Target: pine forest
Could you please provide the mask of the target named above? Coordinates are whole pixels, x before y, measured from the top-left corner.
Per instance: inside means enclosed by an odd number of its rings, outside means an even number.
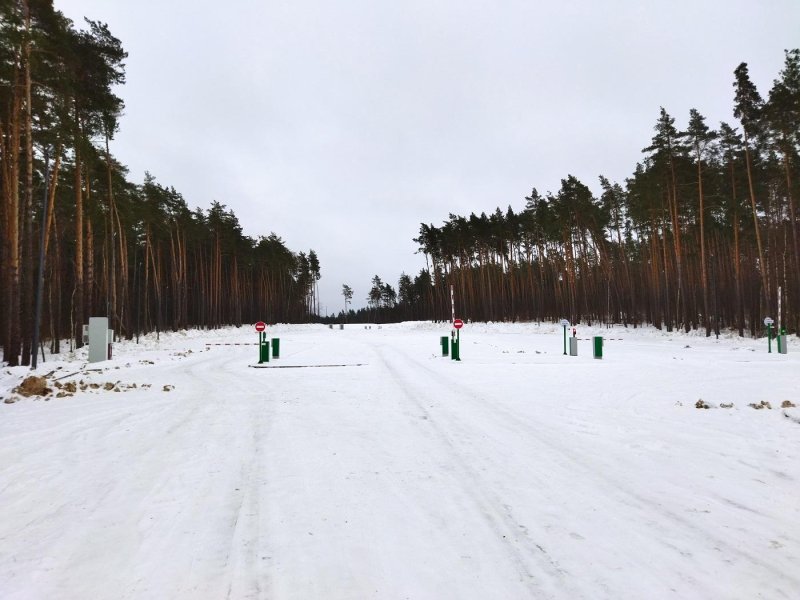
[[[35,338],[48,341],[53,352],[59,352],[63,339],[80,348],[82,327],[93,314],[108,314],[110,325],[118,334],[130,338],[144,332],[193,327],[215,327],[265,318],[275,321],[303,321],[315,308],[315,285],[321,274],[315,251],[293,253],[275,233],[255,240],[244,235],[235,214],[216,201],[206,210],[191,210],[179,192],[147,175],[141,185],[128,180],[126,170],[110,151],[124,106],[116,91],[124,82],[126,52],[105,24],[89,21],[79,30],[46,0],[4,0],[0,2],[0,152],[2,272],[0,276],[0,336],[4,359],[10,366],[30,364]]]
[[[653,325],[659,328],[705,329],[707,335],[726,327],[743,335],[761,335],[764,317],[770,315],[795,334],[800,324],[800,261],[797,218],[800,136],[800,50],[785,51],[785,63],[765,100],[751,81],[747,64],[742,63],[733,72],[731,93],[737,122],[711,127],[699,110],[690,110],[683,130],[675,126],[675,118],[661,107],[650,143],[643,150],[643,157],[623,185],[599,176],[599,196],[574,176],[566,176],[557,192],[542,194],[534,188],[517,211],[511,207],[467,216],[451,214],[441,226],[422,223],[416,241],[428,267],[413,279],[403,273],[395,295],[376,275],[369,299],[371,307],[350,318],[450,319],[450,287],[454,288],[460,316],[474,320],[560,320]]]
[[[642,158],[622,184],[599,176],[596,193],[574,176],[565,176],[558,191],[541,194],[535,187],[520,205],[466,216],[451,213],[440,226],[422,223],[414,241],[428,266],[415,276],[401,275],[396,290],[376,275],[364,309],[351,311],[352,288],[343,285],[344,311],[332,319],[371,320],[450,319],[450,286],[458,297],[460,317],[475,320],[559,320],[651,325],[668,329],[735,330],[740,335],[761,335],[764,316],[779,318],[791,334],[800,327],[800,246],[796,211],[800,167],[800,49],[786,50],[784,65],[763,97],[752,81],[746,62],[730,74],[733,121],[714,125],[694,108],[678,120],[663,108],[657,111],[652,139],[643,131]],[[47,345],[54,352],[82,345],[81,328],[91,315],[106,314],[118,335],[131,338],[146,332],[247,323],[263,318],[276,323],[321,320],[318,293],[320,260],[315,251],[293,252],[275,232],[255,239],[245,235],[234,212],[215,200],[208,209],[192,209],[180,193],[148,173],[140,183],[129,180],[127,168],[113,156],[114,137],[122,124],[126,50],[105,24],[88,20],[80,28],[54,8],[51,0],[0,0],[0,260],[0,339],[4,361],[10,366],[31,364],[32,355]]]

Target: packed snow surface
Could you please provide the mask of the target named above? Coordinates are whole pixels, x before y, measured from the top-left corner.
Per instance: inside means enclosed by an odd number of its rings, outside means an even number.
[[[257,368],[256,332],[250,327],[168,334],[115,344],[113,361],[87,365],[85,349],[49,359],[36,370],[54,384],[75,383],[76,394],[47,400],[21,397],[10,392],[29,371],[22,368],[0,370],[0,397],[19,401],[0,405],[0,596],[4,599],[434,599],[800,599],[800,408],[781,407],[785,400],[800,405],[800,345],[791,337],[789,354],[767,353],[767,341],[669,333],[648,329],[578,327],[579,357],[564,356],[562,330],[556,325],[467,324],[461,332],[461,362],[440,357],[440,336],[450,334],[449,324],[408,323],[381,327],[274,326],[267,333],[281,339],[281,358]],[[603,360],[592,359],[591,335],[606,336]]]

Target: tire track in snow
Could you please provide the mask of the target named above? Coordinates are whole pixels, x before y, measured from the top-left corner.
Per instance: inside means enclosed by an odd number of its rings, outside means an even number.
[[[269,582],[267,575],[261,570],[257,557],[261,539],[262,507],[262,482],[267,470],[263,450],[274,412],[268,390],[254,393],[250,381],[255,377],[249,373],[247,378],[242,379],[242,371],[246,369],[245,351],[240,350],[219,366],[219,356],[213,356],[191,366],[190,372],[205,389],[224,390],[226,394],[246,403],[241,409],[244,417],[240,421],[240,425],[246,424],[250,429],[246,444],[235,452],[242,460],[237,481],[238,498],[234,497],[229,507],[229,532],[230,542],[224,557],[224,573],[223,582],[226,598],[264,598]],[[241,440],[243,431],[229,432]],[[212,363],[219,368],[209,370],[205,363]],[[303,349],[293,354],[301,354],[308,349]]]
[[[410,393],[408,388],[412,387],[424,398],[430,400],[433,396],[421,390],[417,383],[412,384],[385,359],[384,346],[372,348],[380,360],[382,368],[389,374],[404,398],[426,417],[424,422],[429,425],[439,442],[444,447],[452,462],[461,473],[460,479],[465,496],[472,501],[514,565],[522,583],[533,597],[542,598],[544,593],[549,598],[562,597],[554,595],[556,589],[562,594],[568,590],[569,598],[583,597],[570,585],[570,576],[546,550],[529,537],[525,527],[515,520],[508,505],[491,490],[491,486],[476,468],[467,461],[456,443],[415,394]],[[537,569],[531,570],[531,562],[536,563]]]
[[[396,356],[401,358],[414,367],[415,371],[425,376],[426,384],[433,388],[447,390],[449,394],[458,389],[458,397],[462,400],[468,400],[473,408],[481,412],[482,418],[501,426],[514,434],[534,439],[550,451],[555,452],[586,480],[594,480],[611,499],[618,494],[624,495],[628,506],[645,514],[658,513],[667,523],[656,523],[651,518],[647,521],[649,525],[658,527],[660,534],[668,534],[675,528],[682,528],[704,538],[714,549],[729,555],[735,555],[769,574],[770,578],[782,581],[792,589],[800,589],[800,579],[793,577],[759,557],[718,537],[710,530],[699,526],[690,520],[633,490],[624,482],[603,472],[602,468],[594,468],[587,463],[592,457],[578,456],[554,436],[531,423],[523,420],[515,413],[498,403],[487,406],[485,399],[463,384],[451,377],[446,384],[442,381],[442,373],[433,370],[422,362],[391,346],[386,346]],[[458,413],[439,403],[437,406],[448,411],[448,422],[460,423],[463,431],[466,423]],[[660,536],[655,536],[654,541],[674,551],[685,555],[685,551]],[[693,578],[692,584],[696,589],[702,587],[702,581]],[[777,587],[773,590],[782,597],[792,598]],[[417,389],[422,389],[423,385],[417,379],[412,385]],[[436,398],[435,394],[424,392],[426,396]],[[714,595],[714,590],[707,590],[708,594]]]

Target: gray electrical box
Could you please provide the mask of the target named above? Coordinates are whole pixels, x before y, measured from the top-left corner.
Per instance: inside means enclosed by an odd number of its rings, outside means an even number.
[[[777,336],[778,352],[783,354],[787,354],[787,338],[786,334],[781,334]]]
[[[88,326],[89,348],[89,362],[91,363],[103,361],[108,359],[109,338],[108,317],[91,317]]]
[[[569,352],[570,356],[577,356],[578,354],[578,339],[575,337],[570,337],[569,340]]]

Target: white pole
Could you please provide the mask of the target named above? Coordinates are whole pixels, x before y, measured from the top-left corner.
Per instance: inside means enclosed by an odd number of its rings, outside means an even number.
[[[450,287],[451,297],[451,324],[454,323],[455,319],[454,300],[454,286],[452,283]]]
[[[781,329],[781,303],[782,289],[779,285],[778,289],[777,308],[777,327],[776,331],[778,335],[780,335]]]

